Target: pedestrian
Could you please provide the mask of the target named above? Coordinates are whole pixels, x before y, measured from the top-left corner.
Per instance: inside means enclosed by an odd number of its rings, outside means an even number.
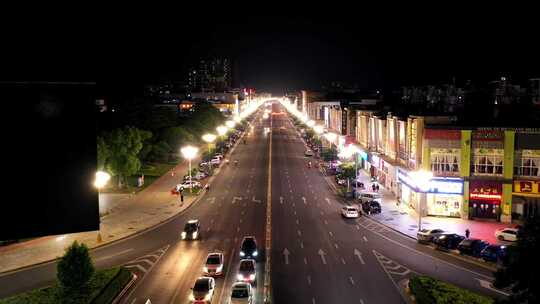
[[[379,186],[377,183],[376,187],[376,191],[379,192]]]
[[[470,230],[467,228],[465,232],[465,235],[467,239],[469,238],[470,234]]]
[[[374,183],[373,182],[372,187],[373,192],[377,191],[376,190],[376,187]]]
[[[185,202],[184,201],[184,197],[182,192],[180,193],[181,203]]]

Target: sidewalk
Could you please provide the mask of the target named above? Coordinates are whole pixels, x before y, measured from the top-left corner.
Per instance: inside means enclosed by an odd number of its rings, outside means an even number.
[[[179,183],[184,175],[188,170],[188,162],[183,162],[136,195],[100,194],[100,215],[107,214],[101,217],[100,231],[95,231],[42,237],[25,242],[0,247],[0,273],[52,260],[64,254],[64,248],[76,240],[85,243],[91,249],[129,236],[165,221],[187,208],[203,195],[204,190],[197,196],[184,195],[184,202],[180,204],[180,197],[172,195],[170,190]],[[213,176],[201,182],[203,186],[207,182],[211,182],[218,171]],[[171,171],[175,173],[173,177]]]
[[[370,215],[370,217],[391,228],[415,239],[419,222],[417,212],[404,204],[397,204],[397,198],[389,191],[380,185],[380,192],[383,197],[381,207],[382,211],[381,214]],[[486,221],[465,220],[460,218],[454,218],[427,216],[421,218],[421,228],[439,228],[449,232],[465,235],[465,229],[470,229],[470,237],[482,239],[494,244],[500,242],[495,238],[494,233],[496,229],[507,227],[508,224],[496,222]],[[367,187],[371,186],[369,175],[362,170],[358,177]]]

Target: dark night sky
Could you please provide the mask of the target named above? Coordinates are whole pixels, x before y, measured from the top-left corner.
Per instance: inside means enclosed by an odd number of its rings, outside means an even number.
[[[235,18],[189,17],[183,16],[173,21],[149,21],[134,23],[120,23],[115,26],[89,26],[71,29],[63,23],[49,25],[45,28],[30,27],[5,38],[12,43],[3,43],[6,47],[1,78],[5,80],[106,80],[117,83],[140,83],[153,80],[178,80],[184,78],[186,65],[201,56],[214,55],[231,57],[238,63],[241,84],[281,93],[284,89],[314,88],[333,80],[353,82],[364,88],[390,87],[410,83],[431,83],[450,80],[454,75],[459,80],[468,78],[488,80],[504,75],[516,78],[540,76],[538,40],[538,30],[533,27],[532,19],[525,17],[512,19],[489,15],[455,15],[450,18],[442,18],[440,14],[412,15],[402,14],[399,18],[387,14],[337,15],[332,13],[300,17],[296,15],[282,16],[256,16],[238,13]]]

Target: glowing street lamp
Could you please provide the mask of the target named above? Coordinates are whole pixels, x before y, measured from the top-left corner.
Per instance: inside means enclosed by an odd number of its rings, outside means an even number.
[[[319,135],[323,133],[324,131],[324,127],[319,125],[317,125],[313,127],[314,132]]]
[[[98,189],[98,191],[105,186],[110,179],[111,178],[109,174],[105,172],[101,171],[97,171],[99,172],[96,172],[96,177],[94,182],[94,186]]]
[[[308,120],[306,123],[307,126],[310,127],[314,127],[315,125],[315,121],[312,120]]]
[[[410,173],[410,177],[414,183],[416,190],[419,192],[425,193],[425,192],[429,191],[429,183],[433,177],[433,173],[429,171],[423,170],[419,170]],[[421,228],[422,210],[421,201],[419,201],[418,206],[419,206],[418,215],[418,229],[420,232]]]
[[[198,150],[198,148],[191,146],[186,146],[181,149],[181,152],[184,158],[188,159],[189,163],[189,179],[190,183],[192,182],[191,165],[191,160],[196,157]],[[190,185],[190,192],[192,192],[193,185]]]
[[[234,128],[235,124],[236,124],[235,121],[231,120],[229,120],[225,122],[226,126],[231,129]]]
[[[242,119],[240,116],[236,116],[235,115],[234,120],[236,123],[240,123]]]
[[[225,135],[228,129],[226,128],[228,127],[221,125],[223,126],[218,126],[216,129],[219,135],[220,136],[221,136]]]
[[[211,147],[212,141],[213,143],[217,136],[213,134],[206,134],[202,136],[202,138],[203,140],[208,143],[208,155],[210,156],[211,151]]]

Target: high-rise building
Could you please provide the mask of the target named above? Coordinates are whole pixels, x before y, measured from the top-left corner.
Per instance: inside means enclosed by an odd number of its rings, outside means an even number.
[[[206,60],[200,60],[197,66],[189,70],[188,79],[188,89],[193,92],[207,92],[226,91],[230,89],[232,84],[232,71],[231,60],[227,58],[213,58]]]

